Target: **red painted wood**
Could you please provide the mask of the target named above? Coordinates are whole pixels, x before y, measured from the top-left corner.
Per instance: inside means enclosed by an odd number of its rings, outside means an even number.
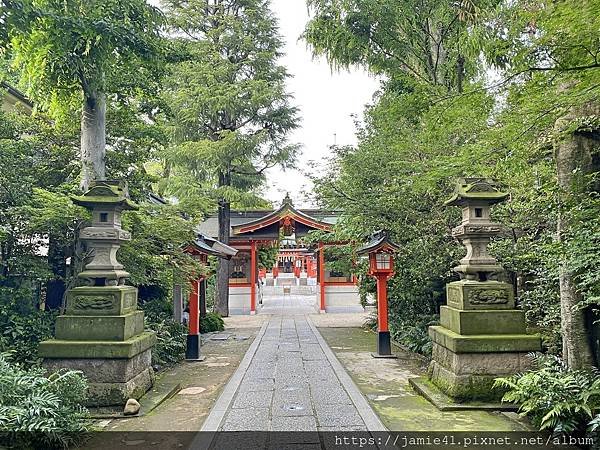
[[[377,293],[378,315],[378,332],[388,332],[388,313],[387,290],[387,284],[388,274],[385,275],[380,275],[376,276],[377,284]]]
[[[251,312],[255,312],[256,308],[256,292],[257,270],[257,251],[256,242],[252,240],[251,245],[251,273],[250,277],[251,289],[251,309],[250,307]]]
[[[319,272],[320,294],[320,310],[323,311],[325,310],[325,285],[326,287],[325,278],[325,263],[324,246],[322,242],[319,242]]]
[[[200,330],[199,323],[199,280],[193,280],[191,283],[191,291],[189,295],[189,303],[188,301],[189,309],[189,335],[198,335]]]

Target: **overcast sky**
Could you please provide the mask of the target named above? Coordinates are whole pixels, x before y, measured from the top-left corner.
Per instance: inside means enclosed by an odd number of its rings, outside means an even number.
[[[288,83],[289,91],[295,96],[295,104],[299,107],[302,120],[301,127],[290,135],[290,141],[302,144],[302,155],[298,162],[299,170],[288,171],[284,172],[278,168],[271,169],[268,175],[266,197],[278,205],[288,191],[297,206],[308,206],[306,193],[311,189],[310,183],[303,173],[308,161],[321,162],[329,152],[329,146],[335,143],[343,145],[356,143],[354,120],[352,114],[361,118],[365,104],[370,102],[379,85],[378,81],[361,70],[353,70],[349,72],[333,73],[324,59],[314,60],[305,42],[299,39],[309,16],[304,0],[272,0],[272,7],[279,20],[280,32],[284,36],[286,44],[284,51],[286,55],[281,62],[292,76]]]

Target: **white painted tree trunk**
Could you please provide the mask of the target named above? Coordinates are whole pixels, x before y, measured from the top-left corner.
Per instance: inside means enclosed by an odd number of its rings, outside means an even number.
[[[105,154],[106,156],[106,98],[104,93],[93,93],[85,96],[82,113],[81,122],[81,154],[82,170],[81,189],[85,192],[93,180],[105,179],[106,173]]]

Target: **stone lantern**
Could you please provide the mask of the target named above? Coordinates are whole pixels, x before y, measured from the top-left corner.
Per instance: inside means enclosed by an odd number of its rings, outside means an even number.
[[[462,207],[462,223],[451,232],[467,248],[467,254],[454,269],[462,279],[447,285],[447,305],[440,307],[440,326],[429,327],[429,333],[433,342],[433,353],[429,372],[431,380],[448,394],[460,400],[481,399],[492,399],[500,395],[492,390],[494,378],[506,376],[528,369],[529,364],[527,353],[541,350],[540,336],[526,334],[524,312],[515,308],[513,286],[500,280],[503,270],[495,258],[488,253],[488,245],[493,237],[502,232],[502,225],[492,222],[490,215],[491,206],[505,200],[508,196],[493,180],[481,178],[465,178],[459,180],[454,195],[444,204]]]
[[[121,215],[123,211],[137,209],[137,205],[129,200],[127,188],[124,182],[103,180],[94,182],[83,196],[73,197],[74,203],[88,208],[92,214],[91,226],[84,228],[79,237],[85,244],[91,259],[78,276],[81,286],[68,290],[65,314],[57,318],[56,329],[56,339],[40,343],[39,353],[44,359],[44,366],[52,371],[64,368],[82,371],[89,381],[88,402],[90,406],[123,405],[130,397],[139,398],[152,386],[154,377],[151,365],[151,349],[156,340],[155,334],[144,331],[144,313],[137,309],[137,288],[125,285],[128,274],[115,257],[122,243],[131,239],[129,232],[121,229]]]

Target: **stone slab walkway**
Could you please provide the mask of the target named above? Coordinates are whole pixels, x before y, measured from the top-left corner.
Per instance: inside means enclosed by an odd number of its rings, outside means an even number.
[[[378,431],[385,429],[356,386],[341,366],[306,314],[295,315],[285,307],[280,310],[283,314],[273,315],[263,327],[218,401],[202,429],[204,431]]]

